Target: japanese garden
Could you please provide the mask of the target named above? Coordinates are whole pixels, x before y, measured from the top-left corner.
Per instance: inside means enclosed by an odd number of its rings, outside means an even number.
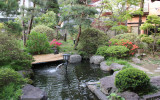
[[[0,3],[0,100],[159,100],[160,98],[160,0],[1,0]]]

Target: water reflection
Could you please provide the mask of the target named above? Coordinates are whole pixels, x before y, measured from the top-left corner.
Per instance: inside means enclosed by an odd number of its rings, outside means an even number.
[[[89,62],[82,62],[84,63],[74,64],[69,64],[68,67],[67,73],[65,72],[65,68],[64,66],[60,67],[58,71],[55,71],[58,64],[56,65],[52,64],[42,65],[36,65],[34,69],[35,74],[34,79],[34,85],[41,88],[42,89],[44,89],[48,94],[49,99],[47,100],[97,100],[97,99],[86,87],[86,86],[85,82],[92,81],[96,81],[105,76],[111,74],[109,73],[105,73],[100,70],[99,67],[88,63]]]

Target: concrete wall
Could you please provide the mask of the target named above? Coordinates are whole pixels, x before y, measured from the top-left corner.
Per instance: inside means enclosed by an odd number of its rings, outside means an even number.
[[[160,1],[151,2],[150,0],[149,7],[149,15],[160,15]]]

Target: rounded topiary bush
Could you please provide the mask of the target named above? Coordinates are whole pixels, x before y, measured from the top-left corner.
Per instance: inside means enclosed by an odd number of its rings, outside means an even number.
[[[127,55],[129,51],[129,49],[127,47],[123,46],[112,46],[108,47],[109,48],[105,51],[107,55],[107,56],[120,58],[123,57],[127,56]]]
[[[99,30],[92,28],[87,28],[89,29],[85,29],[82,33],[80,38],[79,45],[78,47],[79,51],[84,52],[82,53],[87,55],[85,56],[88,56],[96,53],[97,49],[100,45],[104,45],[107,40],[108,40],[108,36],[103,32]]]
[[[106,56],[106,51],[108,48],[108,46],[101,46],[103,47],[99,47],[97,50],[96,55]]]
[[[140,70],[133,68],[127,68],[123,70],[122,70],[116,75],[115,80],[115,86],[122,91],[129,90],[136,92],[140,91],[147,87],[148,85],[149,87],[150,79],[147,75],[147,74]]]
[[[50,42],[52,40],[55,38],[55,31],[51,28],[47,26],[43,25],[38,25],[34,27],[31,31],[31,33],[34,31],[38,33],[46,33],[47,36]]]
[[[27,51],[32,54],[43,54],[50,53],[51,52],[50,45],[48,41],[48,39],[45,33],[32,32],[29,36],[29,39],[27,41]]]

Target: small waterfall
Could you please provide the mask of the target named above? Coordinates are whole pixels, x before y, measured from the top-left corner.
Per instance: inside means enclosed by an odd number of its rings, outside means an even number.
[[[63,64],[59,64],[56,68],[56,72],[57,71],[59,67],[63,65],[65,63],[61,63]]]

